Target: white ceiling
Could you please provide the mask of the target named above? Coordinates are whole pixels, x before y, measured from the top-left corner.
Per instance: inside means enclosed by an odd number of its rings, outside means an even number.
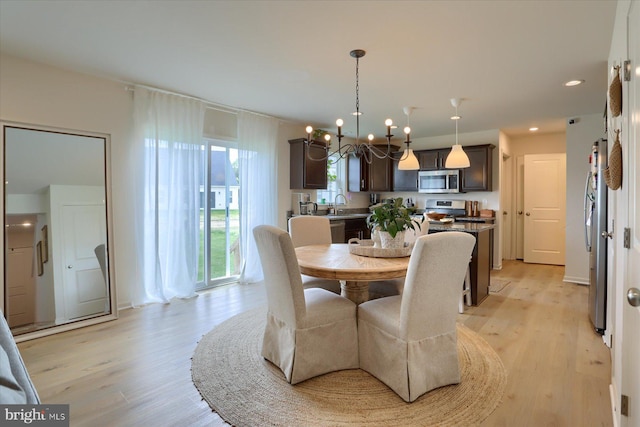
[[[604,112],[607,86],[607,63],[617,2],[599,0],[547,1],[168,1],[1,1],[0,6],[0,50],[9,54],[122,81],[142,84],[197,97],[212,102],[330,129],[338,116],[344,118],[346,132],[354,134],[353,118],[349,114],[355,110],[355,60],[348,55],[354,48],[368,51],[360,61],[361,131],[384,135],[383,120],[389,116],[404,126],[403,106],[417,107],[410,118],[413,138],[454,133],[452,97],[464,98],[458,112],[463,118],[459,123],[460,132],[499,129],[510,135],[524,134],[530,126],[538,126],[541,132],[563,131],[568,117]],[[569,89],[562,85],[570,79],[584,79],[586,83]]]

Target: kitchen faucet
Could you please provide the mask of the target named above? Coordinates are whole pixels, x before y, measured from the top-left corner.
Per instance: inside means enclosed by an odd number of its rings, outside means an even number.
[[[338,193],[335,197],[334,202],[334,206],[336,210],[336,214],[337,214],[344,211],[345,210],[338,210],[338,205],[337,201],[340,196],[343,198],[345,203],[343,204],[347,205],[348,203],[348,202],[345,195],[341,193]]]

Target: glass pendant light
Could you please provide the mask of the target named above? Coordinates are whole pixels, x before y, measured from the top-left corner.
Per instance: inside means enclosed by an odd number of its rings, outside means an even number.
[[[470,167],[470,162],[468,157],[458,142],[458,120],[461,118],[458,114],[458,107],[461,103],[461,99],[457,98],[453,98],[450,100],[452,105],[456,110],[456,115],[450,118],[455,121],[456,125],[455,134],[455,143],[452,147],[451,151],[447,157],[445,163],[445,167],[451,169],[457,169],[466,168]]]
[[[419,170],[419,162],[413,151],[413,149],[409,148],[411,142],[410,138],[410,134],[411,130],[409,126],[409,118],[413,110],[413,107],[403,107],[403,111],[407,117],[407,125],[404,129],[406,136],[406,147],[400,160],[398,166],[399,170]]]

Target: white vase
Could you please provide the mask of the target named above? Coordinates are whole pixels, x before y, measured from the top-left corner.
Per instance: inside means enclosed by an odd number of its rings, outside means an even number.
[[[404,247],[404,231],[399,231],[396,235],[394,239],[389,233],[384,231],[379,231],[379,234],[381,243],[381,247],[387,249],[400,249]]]
[[[381,242],[380,238],[379,229],[378,227],[375,227],[372,232],[371,234],[371,238],[374,244],[374,248],[380,248],[381,246]]]

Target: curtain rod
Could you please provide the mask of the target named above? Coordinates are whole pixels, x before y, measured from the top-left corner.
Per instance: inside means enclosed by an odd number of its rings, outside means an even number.
[[[135,92],[135,87],[139,87],[154,91],[172,95],[179,96],[203,102],[206,106],[208,108],[223,112],[232,113],[245,112],[269,118],[275,118],[282,121],[286,121],[287,120],[265,114],[252,111],[215,103],[204,99],[167,90],[145,85],[125,82],[120,82],[125,84],[125,91]]]

